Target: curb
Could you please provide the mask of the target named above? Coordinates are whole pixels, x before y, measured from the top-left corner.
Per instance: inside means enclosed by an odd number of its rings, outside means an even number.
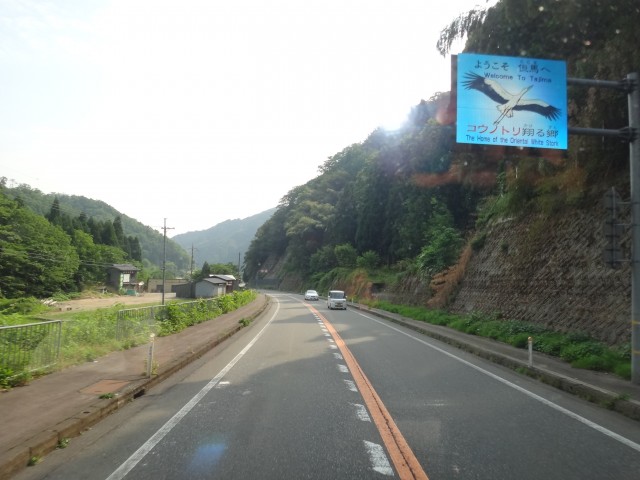
[[[63,442],[67,439],[78,436],[83,432],[123,406],[145,394],[147,390],[160,383],[186,366],[201,357],[245,327],[240,323],[225,334],[210,342],[204,344],[197,349],[173,360],[168,366],[156,375],[133,382],[114,398],[108,399],[101,399],[75,415],[58,423],[47,430],[36,435],[23,444],[15,447],[0,455],[0,480],[7,480],[27,467],[32,458],[36,457],[40,458],[53,451]],[[252,314],[243,318],[252,322],[266,310],[270,303],[269,297],[265,295],[263,304]]]
[[[530,366],[527,362],[477,346],[472,345],[451,336],[422,327],[407,319],[380,311],[352,304],[354,307],[403,326],[477,356],[516,371],[563,391],[579,397],[602,407],[616,412],[636,421],[640,421],[640,401],[625,398],[625,396],[540,367]]]

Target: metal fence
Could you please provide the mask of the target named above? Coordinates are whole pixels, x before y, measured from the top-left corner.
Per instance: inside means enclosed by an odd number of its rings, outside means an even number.
[[[121,341],[134,337],[141,334],[154,331],[156,322],[165,318],[166,314],[166,306],[161,305],[159,306],[153,306],[119,310],[117,314],[116,331],[115,336],[116,340]]]
[[[0,326],[0,370],[10,371],[15,375],[26,372],[32,372],[49,368],[55,365],[60,359],[62,340],[68,329],[63,330],[65,324],[72,324],[73,320],[56,320],[12,326]],[[116,315],[115,332],[111,331],[108,335],[113,335],[117,341],[126,341],[150,333],[156,333],[157,324],[168,318],[168,310],[166,305],[153,306],[119,310]],[[197,308],[211,308],[218,304],[219,300],[216,298],[186,302],[170,305],[187,315]]]
[[[167,319],[167,305],[157,305],[155,306],[141,307],[129,309],[125,309],[117,311],[116,339],[120,341],[128,339],[144,333],[153,332],[157,323]],[[218,296],[217,298],[207,299],[171,304],[172,308],[176,308],[183,313],[188,314],[193,310],[200,307],[209,308],[220,301]]]
[[[0,326],[0,368],[16,373],[25,372],[31,372],[48,368],[56,364],[60,355],[62,332],[62,321],[58,320],[12,326]]]

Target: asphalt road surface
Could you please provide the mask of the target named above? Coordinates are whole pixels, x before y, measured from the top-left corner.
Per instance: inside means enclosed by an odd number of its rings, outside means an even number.
[[[276,294],[268,313],[215,350],[107,419],[63,449],[48,455],[43,462],[20,473],[18,479],[279,479],[372,479],[395,478],[464,479],[617,479],[640,479],[640,423],[575,398],[396,325],[355,310],[329,311],[323,301],[306,303],[301,296]]]

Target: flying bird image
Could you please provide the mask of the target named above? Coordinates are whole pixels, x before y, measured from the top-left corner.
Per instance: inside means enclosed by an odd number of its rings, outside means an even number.
[[[463,83],[466,89],[474,89],[483,93],[498,104],[496,107],[501,114],[494,122],[495,126],[499,124],[505,116],[511,119],[514,111],[524,110],[534,112],[543,116],[550,120],[556,120],[560,115],[560,109],[541,100],[523,98],[526,93],[534,86],[532,85],[526,87],[516,94],[511,94],[496,81],[491,79],[485,78],[478,74],[471,72],[467,72]]]

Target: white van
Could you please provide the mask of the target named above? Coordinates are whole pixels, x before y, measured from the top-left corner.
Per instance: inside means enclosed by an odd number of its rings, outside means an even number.
[[[347,301],[346,296],[344,291],[338,290],[330,290],[328,294],[327,301],[327,307],[330,309],[342,309],[346,310],[347,306]]]

